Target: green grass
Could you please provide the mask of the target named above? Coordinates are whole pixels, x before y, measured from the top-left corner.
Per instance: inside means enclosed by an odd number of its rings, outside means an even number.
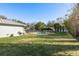
[[[12,37],[0,38],[0,55],[3,56],[8,56],[6,55],[11,56],[54,56],[65,55],[63,56],[72,55],[79,55],[79,42],[77,42],[74,38],[73,40],[72,36],[67,33],[53,33],[55,34],[43,35],[26,35],[22,36]]]

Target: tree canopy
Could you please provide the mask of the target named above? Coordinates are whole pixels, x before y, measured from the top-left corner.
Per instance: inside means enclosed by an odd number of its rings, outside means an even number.
[[[36,30],[40,30],[46,27],[46,24],[43,22],[39,22],[35,24],[35,28]]]
[[[7,17],[2,15],[0,15],[0,18],[3,19],[7,19]]]
[[[65,19],[65,25],[67,28],[70,34],[78,40],[79,40],[79,4],[76,4],[72,10],[72,12],[68,17],[66,21]]]

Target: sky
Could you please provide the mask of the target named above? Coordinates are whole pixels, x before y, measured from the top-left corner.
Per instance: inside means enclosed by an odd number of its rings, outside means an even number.
[[[50,19],[50,21],[55,20],[56,20],[56,18],[60,17],[64,17],[64,16],[67,12],[68,10],[72,8],[72,4],[64,3],[0,3],[0,15],[3,15],[7,17],[7,18],[20,20],[24,22],[29,23],[41,21],[47,23]]]

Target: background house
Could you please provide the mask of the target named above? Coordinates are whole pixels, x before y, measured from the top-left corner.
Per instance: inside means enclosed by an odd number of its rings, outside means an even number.
[[[0,37],[15,36],[17,36],[25,34],[25,29],[23,28],[27,25],[25,24],[24,24],[14,21],[7,19],[0,19]]]

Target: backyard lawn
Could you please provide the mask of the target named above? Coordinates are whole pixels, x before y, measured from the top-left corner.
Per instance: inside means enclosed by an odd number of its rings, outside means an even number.
[[[38,35],[28,34],[23,36],[11,37],[4,38],[0,38],[0,55],[3,56],[8,56],[6,55],[11,56],[59,56],[64,55],[62,56],[70,55],[68,56],[75,55],[75,56],[78,55],[79,57],[79,42],[77,42],[74,38],[73,40],[72,36],[67,33],[53,33],[55,34],[42,35]]]

